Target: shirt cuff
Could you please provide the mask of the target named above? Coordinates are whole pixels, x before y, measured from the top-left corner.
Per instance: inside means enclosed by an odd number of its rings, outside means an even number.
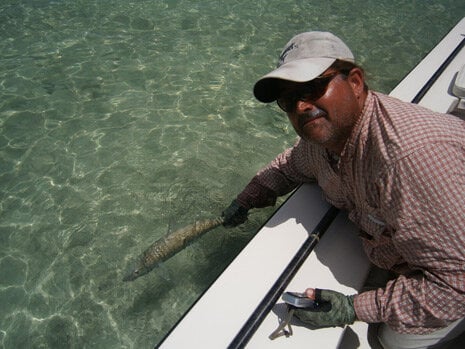
[[[356,315],[358,320],[363,321],[369,323],[377,323],[382,321],[376,300],[376,290],[364,292],[355,296],[354,299],[354,307]]]

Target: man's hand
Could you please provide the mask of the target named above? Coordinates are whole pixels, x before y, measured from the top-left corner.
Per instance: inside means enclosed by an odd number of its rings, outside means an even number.
[[[242,206],[235,200],[233,200],[229,207],[225,209],[222,213],[222,215],[224,218],[223,226],[227,227],[234,227],[243,223],[247,220],[248,209],[247,209]]]
[[[308,297],[315,300],[319,305],[316,309],[308,310],[296,308],[295,310],[295,314],[300,320],[314,328],[320,328],[342,326],[347,324],[351,324],[356,320],[356,316],[353,304],[353,300],[354,296],[347,296],[338,292],[330,290],[311,289],[307,289],[306,293]]]

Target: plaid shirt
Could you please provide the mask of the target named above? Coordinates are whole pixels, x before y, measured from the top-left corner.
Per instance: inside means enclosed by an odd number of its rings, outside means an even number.
[[[339,160],[324,149],[301,139],[291,148],[287,149],[254,177],[237,199],[245,207],[261,207],[274,204],[277,196],[287,193],[303,182],[317,181],[330,203],[349,212],[349,218],[361,228],[361,236],[365,250],[371,261],[379,267],[397,272],[399,276],[394,280],[388,282],[385,288],[361,293],[355,297],[354,306],[358,319],[369,323],[383,322],[399,333],[425,334],[446,326],[465,315],[465,122],[453,116],[438,113],[379,93],[369,92],[364,109]]]

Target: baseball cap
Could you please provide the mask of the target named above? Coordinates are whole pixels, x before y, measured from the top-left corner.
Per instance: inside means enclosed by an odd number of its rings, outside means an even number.
[[[282,80],[297,82],[304,82],[312,80],[320,75],[332,65],[337,60],[344,60],[354,63],[354,57],[351,51],[345,43],[339,38],[330,32],[316,31],[300,33],[295,36],[286,44],[279,57],[279,61],[276,69],[259,79],[254,86],[254,95],[259,101],[267,103],[275,100],[279,97],[280,89],[279,87]]]

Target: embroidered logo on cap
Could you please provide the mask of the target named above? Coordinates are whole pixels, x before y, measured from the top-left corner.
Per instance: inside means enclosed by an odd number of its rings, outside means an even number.
[[[287,56],[290,52],[291,51],[299,47],[298,46],[298,45],[294,43],[293,43],[287,47],[282,53],[279,58],[278,64],[277,67],[281,67],[280,66],[285,63],[284,62]]]

